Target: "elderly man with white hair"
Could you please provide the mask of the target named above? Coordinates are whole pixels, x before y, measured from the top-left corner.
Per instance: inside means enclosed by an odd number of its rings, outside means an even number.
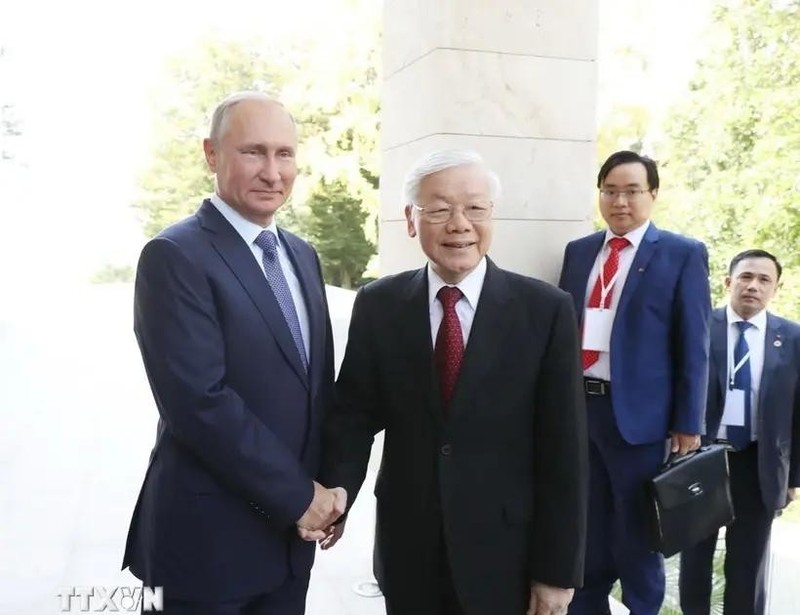
[[[501,183],[477,153],[466,151],[440,151],[423,158],[407,176],[405,210],[409,237],[418,238],[428,262],[422,268],[382,278],[362,288],[355,301],[346,351],[337,386],[337,405],[324,432],[322,484],[343,486],[353,502],[364,480],[374,434],[385,429],[383,458],[375,489],[377,500],[376,541],[388,614],[395,615],[547,615],[565,611],[574,589],[582,583],[587,499],[587,438],[576,318],[569,295],[548,284],[500,269],[486,256],[492,241],[493,215]],[[322,546],[331,547],[343,533],[343,523],[332,527]]]

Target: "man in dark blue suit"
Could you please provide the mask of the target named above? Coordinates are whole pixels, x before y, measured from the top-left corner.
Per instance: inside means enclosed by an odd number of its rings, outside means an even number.
[[[778,288],[782,269],[777,259],[764,250],[748,250],[733,257],[724,284],[730,295],[728,306],[714,311],[711,320],[711,353],[705,435],[709,441],[725,440],[732,446],[728,456],[735,520],[726,530],[724,611],[726,615],[762,615],[765,611],[765,578],[772,522],[776,514],[792,500],[800,483],[800,325],[767,312],[767,306]],[[681,608],[686,615],[709,615],[712,583],[712,567],[717,538],[716,534],[681,554],[680,595]]]
[[[135,289],[134,328],[159,413],[156,441],[132,520],[123,563],[148,586],[163,586],[166,613],[302,615],[315,546],[297,535],[326,527],[344,511],[346,495],[342,490],[328,490],[315,482],[320,458],[320,429],[332,396],[333,374],[332,338],[319,259],[310,245],[275,225],[274,216],[290,194],[296,174],[296,133],[293,119],[280,103],[257,93],[241,93],[227,98],[214,112],[209,136],[203,143],[207,164],[216,177],[216,191],[193,215],[163,231],[144,247],[139,262]]]
[[[584,378],[590,441],[590,493],[586,564],[583,588],[577,591],[568,613],[594,615],[609,613],[608,593],[617,578],[622,582],[623,601],[633,615],[657,615],[663,600],[665,584],[663,558],[649,549],[645,483],[657,473],[666,453],[669,437],[672,451],[685,453],[698,447],[706,392],[710,299],[706,249],[700,242],[656,228],[649,218],[660,186],[655,161],[628,150],[614,153],[601,167],[598,177],[600,211],[609,228],[567,244],[559,286],[571,294],[581,318]]]

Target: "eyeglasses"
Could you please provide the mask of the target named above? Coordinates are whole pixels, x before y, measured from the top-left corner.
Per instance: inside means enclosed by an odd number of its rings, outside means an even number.
[[[624,190],[606,189],[600,189],[600,195],[603,200],[612,202],[616,200],[618,196],[623,196],[628,201],[634,201],[639,198],[642,194],[650,192],[649,190],[639,189],[628,189]]]
[[[421,216],[431,223],[436,224],[446,223],[453,218],[456,207],[442,203],[435,203],[424,207],[413,205],[416,210],[419,211]],[[474,202],[462,205],[461,210],[465,218],[471,222],[478,222],[486,220],[490,217],[493,206],[493,202]]]

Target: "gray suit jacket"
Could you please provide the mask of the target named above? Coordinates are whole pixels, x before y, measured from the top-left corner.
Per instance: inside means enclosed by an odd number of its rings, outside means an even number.
[[[769,509],[779,510],[787,505],[787,487],[800,487],[800,325],[772,314],[768,312],[764,356],[764,364],[758,398],[758,447],[759,481],[765,506]],[[712,440],[717,437],[724,406],[727,375],[727,318],[725,308],[714,310],[711,317],[710,336],[711,343],[709,385],[706,420],[706,435]]]

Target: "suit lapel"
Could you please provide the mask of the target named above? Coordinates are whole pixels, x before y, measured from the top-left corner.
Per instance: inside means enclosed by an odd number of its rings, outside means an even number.
[[[511,291],[505,273],[501,270],[487,257],[487,270],[466,348],[462,365],[451,403],[450,412],[451,417],[457,416],[463,407],[467,406],[467,400],[474,398],[474,390],[480,386],[484,375],[494,364],[495,357],[504,343],[509,329],[516,319],[510,317],[508,303],[511,297]]]
[[[717,373],[708,376],[718,378],[719,384],[719,390],[724,393],[727,389],[728,369],[728,324],[725,308],[715,310],[712,314],[712,321],[710,330],[711,350]],[[716,403],[718,400],[707,400]],[[724,397],[723,397],[720,403],[724,403]]]
[[[409,368],[409,377],[415,388],[423,397],[422,401],[440,427],[443,423],[443,416],[440,399],[438,381],[435,371],[430,320],[430,309],[428,294],[427,268],[423,267],[414,273],[409,280],[404,292],[401,313],[397,320],[398,326],[397,337],[405,351],[407,364]]]
[[[643,237],[626,278],[623,289],[617,309],[618,314],[623,313],[635,292],[643,276],[646,272],[648,263],[655,252],[660,233],[653,223],[651,222]]]
[[[318,274],[315,261],[305,258],[301,258],[290,237],[279,228],[280,239],[293,265],[296,274],[299,280],[305,303],[309,321],[309,335],[310,361],[308,371],[312,376],[312,390],[319,384],[320,368],[324,364],[325,352],[325,325],[324,302],[318,280]]]
[[[776,372],[782,356],[784,342],[780,322],[776,317],[768,313],[765,337],[764,361],[761,378],[759,385],[759,402],[758,409],[766,409],[765,396],[771,384],[771,379]],[[764,412],[759,411],[759,417],[762,422],[764,419]]]
[[[302,381],[308,386],[308,380],[289,329],[276,298],[271,290],[263,272],[254,258],[252,252],[242,238],[209,201],[205,201],[198,212],[201,225],[212,234],[212,244],[238,280],[257,308],[276,340],[287,361],[292,367]]]
[[[577,316],[582,322],[586,298],[587,285],[598,254],[601,250],[603,246],[605,235],[605,231],[601,231],[589,237],[589,240],[585,244],[580,246],[580,250],[575,255],[576,262],[572,268],[574,272],[570,281],[570,288],[564,289],[572,295],[575,300],[575,307]]]

